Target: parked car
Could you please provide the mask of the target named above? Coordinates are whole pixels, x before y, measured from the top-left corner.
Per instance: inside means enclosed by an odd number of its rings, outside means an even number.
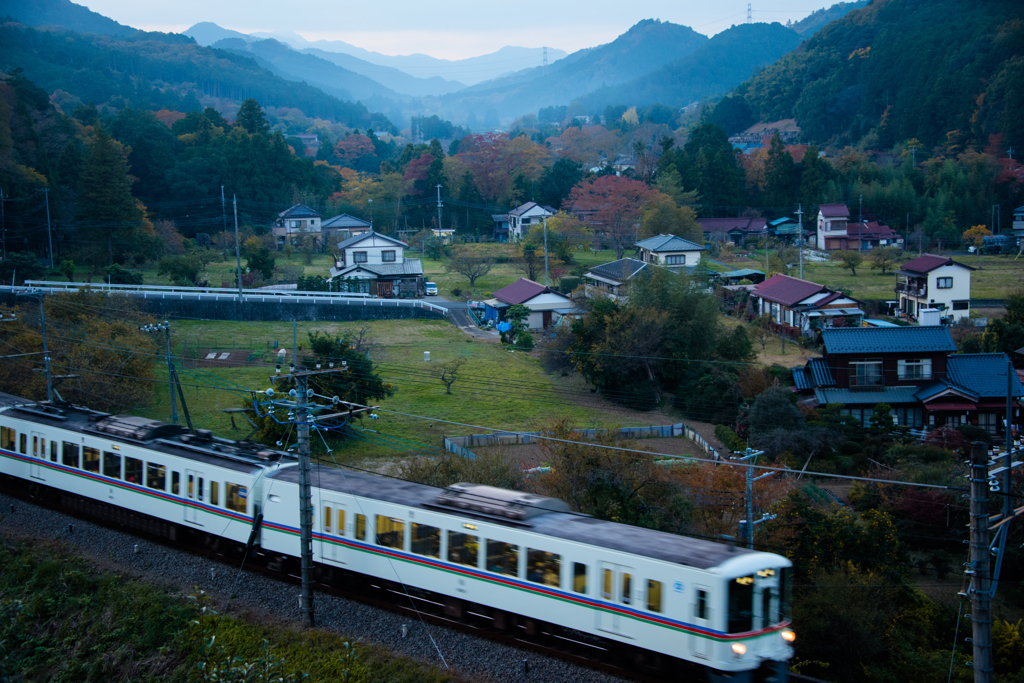
[[[438,295],[438,289],[436,283],[428,281],[424,283],[425,285],[425,295],[430,296],[434,296]]]

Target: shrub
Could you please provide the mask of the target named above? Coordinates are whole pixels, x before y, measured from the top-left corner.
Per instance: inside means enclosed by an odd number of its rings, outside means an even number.
[[[534,341],[532,336],[528,331],[524,331],[517,334],[515,342],[515,347],[527,351],[532,350],[534,346]]]
[[[963,436],[967,442],[979,441],[983,441],[989,444],[990,446],[994,444],[994,438],[986,429],[970,424],[965,424],[956,428]]]
[[[456,297],[460,297],[462,295],[463,291],[460,287],[455,287],[450,291],[452,291],[452,295]]]
[[[143,284],[143,273],[127,269],[117,264],[113,264],[105,269],[106,275],[110,284],[137,285]]]
[[[722,443],[725,447],[731,450],[742,450],[745,446],[745,442],[737,435],[735,431],[726,425],[719,424],[715,426],[715,435]]]

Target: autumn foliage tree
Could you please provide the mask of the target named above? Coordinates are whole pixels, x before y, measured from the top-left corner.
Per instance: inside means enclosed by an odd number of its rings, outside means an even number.
[[[638,234],[638,224],[645,206],[657,192],[642,182],[619,176],[606,175],[577,185],[570,194],[568,202],[573,212],[584,215],[586,221],[616,253],[616,258],[623,258],[626,248],[636,241]]]

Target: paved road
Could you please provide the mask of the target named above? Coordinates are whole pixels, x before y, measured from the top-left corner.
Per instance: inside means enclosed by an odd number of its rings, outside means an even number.
[[[432,302],[449,309],[448,319],[470,337],[481,340],[495,342],[500,339],[499,335],[495,332],[484,331],[477,327],[468,313],[468,304],[463,301],[453,301],[440,296],[430,298]]]

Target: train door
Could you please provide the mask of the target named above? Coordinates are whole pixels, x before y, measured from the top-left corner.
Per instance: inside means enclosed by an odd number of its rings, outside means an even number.
[[[203,501],[203,478],[200,473],[192,470],[186,470],[186,499],[184,509],[184,521],[199,525],[198,516],[199,508],[197,504]]]
[[[31,432],[32,450],[31,454],[33,458],[30,462],[30,477],[41,480],[44,480],[42,461],[45,460],[47,453],[47,439],[41,432]]]
[[[710,630],[712,616],[711,612],[710,591],[706,586],[694,585],[691,622],[699,630]],[[691,651],[694,657],[709,658],[709,647],[711,640],[696,633],[691,636]]]
[[[326,559],[343,564],[343,547],[333,540],[345,536],[346,512],[344,505],[333,501],[325,501],[323,505],[322,526],[324,541],[321,545],[321,556]]]
[[[613,606],[633,607],[635,591],[635,573],[631,568],[624,566],[603,562],[598,565],[601,599]],[[597,609],[597,629],[619,635],[628,635],[629,627],[631,620],[613,607],[612,609]]]

